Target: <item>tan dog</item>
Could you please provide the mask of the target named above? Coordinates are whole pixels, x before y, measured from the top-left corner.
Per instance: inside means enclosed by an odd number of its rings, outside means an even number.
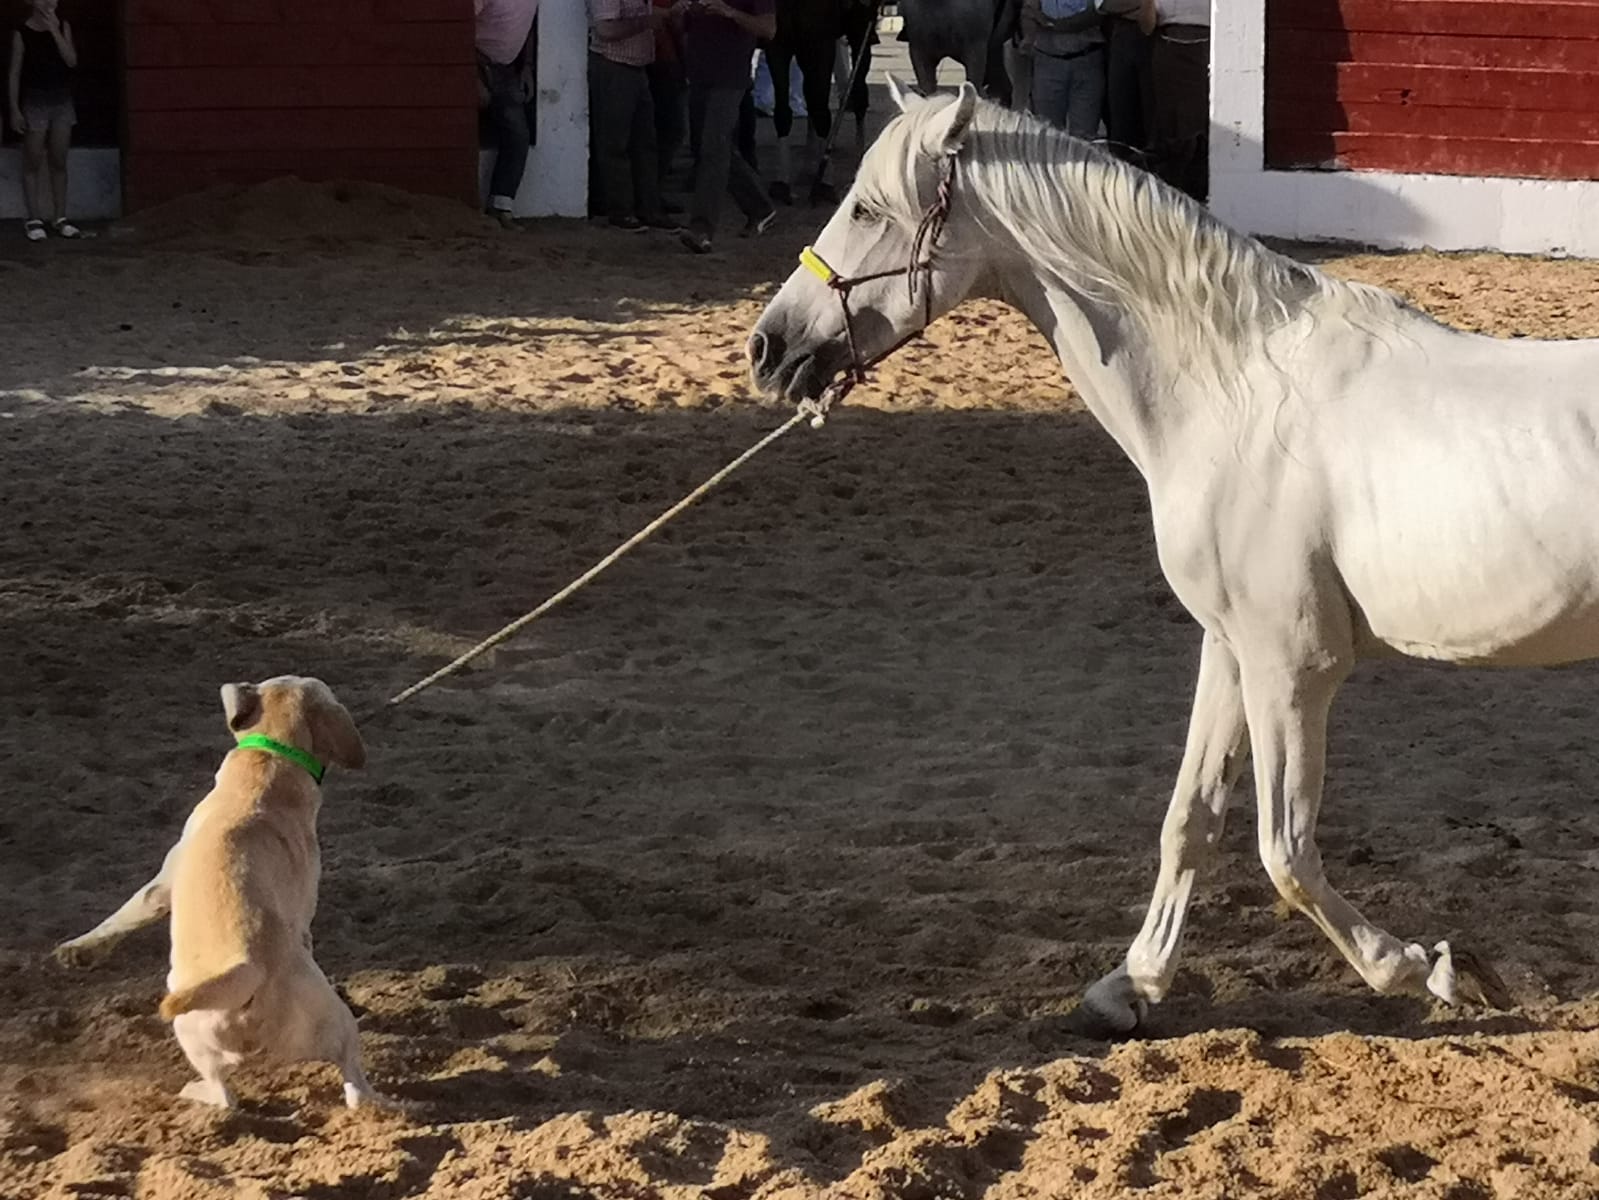
[[[319,679],[283,676],[255,684],[228,684],[221,689],[224,711],[240,745],[225,757],[213,788],[194,809],[159,875],[95,930],[57,948],[58,959],[73,960],[171,909],[171,966],[160,1010],[201,1078],[183,1087],[185,1098],[231,1108],[236,1100],[223,1081],[224,1071],[252,1053],[290,1061],[328,1061],[340,1067],[348,1106],[379,1101],[363,1073],[356,1020],[312,958],[310,926],[317,902],[321,858],[316,833],[323,762],[358,769],[365,761],[364,745],[349,714]]]

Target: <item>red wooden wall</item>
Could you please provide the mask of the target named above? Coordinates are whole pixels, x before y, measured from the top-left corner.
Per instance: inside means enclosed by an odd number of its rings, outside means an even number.
[[[1599,179],[1599,0],[1267,0],[1265,159],[1270,168],[1302,167],[1568,179]]]
[[[75,83],[75,101],[79,119],[74,141],[79,145],[115,147],[120,140],[122,86],[120,77],[118,0],[62,0],[58,12],[70,24],[80,57]],[[0,0],[0,31],[4,31],[0,49],[0,80],[7,77],[13,29],[28,16],[29,6],[22,0]]]
[[[375,182],[476,203],[478,143],[472,0],[125,0],[126,122],[123,162],[125,208],[130,211],[218,183],[248,184],[291,174],[307,180],[351,180]]]

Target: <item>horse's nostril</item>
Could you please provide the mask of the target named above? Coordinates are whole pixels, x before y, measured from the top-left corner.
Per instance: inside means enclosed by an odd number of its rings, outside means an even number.
[[[784,356],[785,342],[779,335],[757,331],[750,335],[746,347],[747,355],[752,368],[759,375],[765,375],[775,369]]]

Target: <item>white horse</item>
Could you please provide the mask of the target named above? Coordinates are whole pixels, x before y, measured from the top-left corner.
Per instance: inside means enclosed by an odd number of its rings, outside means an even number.
[[[998,296],[1024,312],[1051,343],[1086,404],[1147,480],[1160,562],[1172,589],[1205,631],[1186,749],[1161,836],[1158,877],[1146,921],[1119,968],[1089,988],[1083,1005],[1112,1030],[1130,1031],[1170,987],[1194,876],[1219,842],[1228,795],[1251,749],[1258,795],[1258,849],[1277,892],[1311,918],[1373,989],[1508,1005],[1494,971],[1463,951],[1400,941],[1365,917],[1328,884],[1315,840],[1330,703],[1357,659],[1400,655],[1474,665],[1549,665],[1599,656],[1599,341],[1505,341],[1448,329],[1380,289],[1338,281],[1233,231],[1151,176],[1035,120],[980,101],[972,90],[920,101],[895,89],[901,113],[868,152],[855,185],[760,319],[747,347],[757,387],[793,399],[815,397],[853,362],[870,362],[973,293]]]

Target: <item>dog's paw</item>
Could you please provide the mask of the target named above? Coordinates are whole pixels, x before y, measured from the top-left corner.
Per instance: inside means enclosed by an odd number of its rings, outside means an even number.
[[[57,945],[50,953],[51,958],[58,966],[69,969],[82,969],[96,964],[106,957],[110,949],[110,944],[102,942],[87,942],[82,939],[73,939]]]
[[[344,1086],[344,1097],[346,1106],[351,1109],[359,1109],[371,1112],[410,1114],[419,1110],[419,1105],[381,1094],[369,1088],[363,1089],[347,1082]]]
[[[196,1079],[185,1085],[178,1094],[184,1099],[214,1107],[225,1109],[234,1109],[238,1103],[233,1092],[222,1083]]]

